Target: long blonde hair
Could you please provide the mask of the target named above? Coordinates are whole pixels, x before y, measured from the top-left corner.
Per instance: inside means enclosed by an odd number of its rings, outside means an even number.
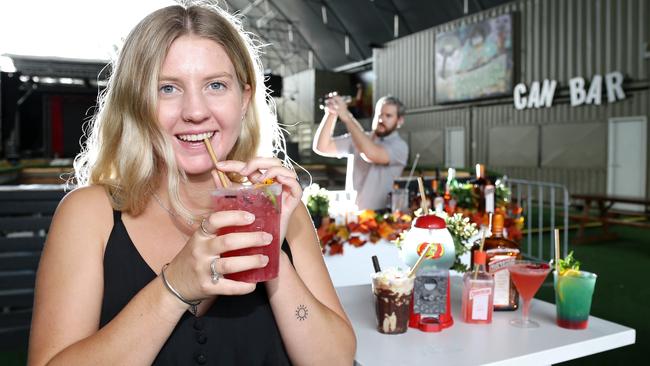
[[[263,73],[258,51],[259,47],[251,35],[243,30],[238,19],[216,6],[204,5],[182,6],[176,5],[160,9],[145,17],[129,34],[116,61],[112,65],[112,73],[107,87],[98,99],[99,109],[89,125],[88,137],[74,163],[76,186],[82,186],[91,184],[102,185],[107,189],[113,208],[136,215],[141,213],[166,172],[171,202],[174,209],[185,217],[192,217],[180,201],[179,190],[180,181],[187,179],[184,172],[177,167],[171,143],[159,128],[156,114],[158,79],[163,61],[173,41],[181,36],[191,34],[215,41],[224,48],[234,66],[239,85],[243,87],[248,84],[251,89],[251,101],[245,114],[241,133],[227,158],[246,161],[255,156],[272,156],[285,149],[284,140],[277,123],[272,101],[267,94],[263,82]]]

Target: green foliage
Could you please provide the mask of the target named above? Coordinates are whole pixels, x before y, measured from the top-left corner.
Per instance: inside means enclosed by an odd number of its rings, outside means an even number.
[[[324,217],[329,215],[329,210],[330,202],[326,189],[320,188],[316,183],[311,186],[304,191],[307,195],[307,210],[309,210],[309,214],[313,216],[319,216]]]
[[[581,263],[575,259],[573,255],[573,251],[572,251],[563,259],[559,259],[558,263],[559,265],[560,273],[562,273],[567,270],[574,270],[579,271]]]

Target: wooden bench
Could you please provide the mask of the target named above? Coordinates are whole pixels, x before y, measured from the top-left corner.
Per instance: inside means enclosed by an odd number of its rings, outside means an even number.
[[[21,185],[19,186],[0,186],[0,350],[14,350],[27,347],[31,319],[34,293],[35,276],[46,235],[50,225],[53,213],[65,193],[62,185]]]
[[[644,228],[650,228],[650,224],[647,220],[650,216],[650,200],[642,198],[596,194],[574,194],[570,196],[574,202],[583,206],[582,215],[570,215],[571,219],[578,222],[578,231],[574,243],[581,243],[593,241],[608,240],[612,240],[618,236],[614,233],[609,231],[610,225],[623,225]],[[602,234],[590,236],[585,236],[585,229],[590,223],[598,222],[602,227]],[[616,203],[634,204],[643,206],[643,211],[631,211],[612,209]],[[596,216],[592,211],[592,204],[596,209]]]

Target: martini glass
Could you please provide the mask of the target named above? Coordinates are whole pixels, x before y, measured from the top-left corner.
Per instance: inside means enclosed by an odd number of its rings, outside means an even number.
[[[510,322],[511,325],[521,328],[538,328],[539,324],[529,319],[529,314],[530,302],[544,281],[551,269],[547,263],[537,261],[521,260],[516,260],[513,264],[508,267],[512,281],[513,281],[523,301],[522,317],[513,319]]]

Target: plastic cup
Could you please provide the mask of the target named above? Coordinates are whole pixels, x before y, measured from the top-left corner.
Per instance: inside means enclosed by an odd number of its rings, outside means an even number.
[[[597,275],[593,273],[584,271],[577,271],[561,276],[554,270],[554,281],[557,317],[556,322],[558,326],[569,329],[586,329],[588,325],[588,321]]]
[[[280,184],[275,183],[268,185],[243,186],[232,188],[218,189],[212,193],[213,210],[217,211],[240,210],[252,213],[255,217],[254,222],[248,225],[227,227],[218,230],[216,235],[222,235],[230,233],[263,231],[272,235],[273,239],[269,245],[245,248],[222,253],[220,257],[228,257],[261,254],[268,256],[269,260],[268,264],[264,267],[234,273],[224,274],[224,277],[233,280],[254,283],[266,281],[277,277],[279,266],[281,196],[282,188]]]
[[[401,334],[407,331],[410,314],[410,308],[414,284],[414,277],[408,277],[406,272],[394,270],[388,270],[372,274],[372,286],[374,297],[374,302],[377,319],[377,329],[380,333],[387,334]]]
[[[409,190],[405,188],[400,188],[392,190],[391,201],[391,212],[399,211],[403,213],[406,213],[410,211]]]

